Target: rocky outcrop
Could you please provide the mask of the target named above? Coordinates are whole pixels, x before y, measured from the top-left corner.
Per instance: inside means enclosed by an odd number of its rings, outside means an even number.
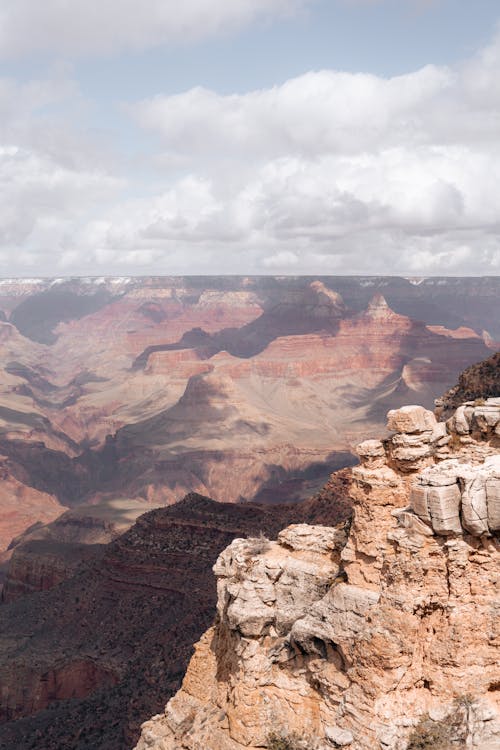
[[[500,391],[500,352],[497,352],[487,359],[472,365],[466,369],[460,374],[457,385],[447,391],[445,395],[437,401],[439,411],[448,416],[462,404],[467,401],[488,398],[497,395]]]
[[[199,642],[180,690],[164,710],[144,725],[136,750],[251,750],[272,746],[272,737],[281,739],[284,747],[330,748],[345,747],[355,750],[401,750],[437,747],[437,736],[444,747],[494,750],[500,744],[499,590],[500,546],[496,524],[498,506],[497,475],[499,460],[494,424],[464,442],[454,428],[455,422],[437,423],[433,414],[416,406],[390,412],[388,427],[395,433],[384,441],[368,440],[359,447],[361,465],[353,469],[354,514],[347,541],[340,530],[300,525],[284,529],[275,542],[236,540],[221,554],[214,568],[218,583],[218,617]]]

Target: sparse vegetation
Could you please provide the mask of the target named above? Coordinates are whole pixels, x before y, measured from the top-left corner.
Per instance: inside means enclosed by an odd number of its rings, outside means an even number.
[[[247,540],[247,545],[246,552],[249,558],[256,555],[262,554],[269,550],[270,546],[270,541],[261,531],[257,537],[249,537]]]
[[[428,714],[424,715],[410,736],[407,750],[455,750],[465,747],[469,734],[469,726],[474,713],[475,701],[471,695],[464,695],[456,698],[452,709],[443,719],[436,721],[432,720]]]
[[[288,734],[284,732],[274,732],[274,731],[267,735],[266,744],[267,750],[314,750],[312,744],[307,740],[302,737],[295,732]]]

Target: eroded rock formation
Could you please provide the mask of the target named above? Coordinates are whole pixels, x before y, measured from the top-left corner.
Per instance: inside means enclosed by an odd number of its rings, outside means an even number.
[[[500,285],[497,279],[414,280],[391,278],[162,277],[158,278],[0,280],[0,363],[0,447],[2,470],[0,489],[6,499],[0,506],[0,555],[13,538],[37,521],[48,522],[66,508],[88,503],[92,508],[104,498],[146,501],[145,508],[179,501],[187,492],[195,491],[229,502],[281,495],[283,488],[297,500],[308,496],[324,482],[331,471],[353,463],[352,447],[362,438],[379,435],[387,410],[411,401],[429,407],[465,367],[486,357],[499,336]]]
[[[500,624],[498,511],[499,443],[496,432],[500,402],[494,399],[482,404],[468,404],[446,424],[437,423],[433,414],[417,406],[391,411],[388,426],[395,433],[385,441],[367,440],[359,448],[361,464],[353,470],[354,514],[347,541],[341,530],[317,526],[292,526],[281,532],[276,542],[236,540],[221,554],[214,568],[218,583],[218,615],[214,626],[200,639],[180,690],[163,712],[145,724],[136,750],[252,750],[269,747],[271,734],[303,740],[304,747],[322,750],[345,746],[351,750],[405,750],[409,747],[435,748],[434,739],[440,731],[450,747],[494,750],[500,746]]]

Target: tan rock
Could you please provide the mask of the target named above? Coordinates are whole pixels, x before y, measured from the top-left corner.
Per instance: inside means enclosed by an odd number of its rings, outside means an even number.
[[[405,406],[399,409],[389,411],[388,416],[387,429],[402,433],[421,433],[429,430],[432,432],[436,425],[436,419],[433,413],[421,406],[413,405],[409,406]]]
[[[493,531],[500,531],[500,478],[492,477],[486,481],[487,510],[488,518],[488,526]]]
[[[354,515],[345,547],[340,532],[323,527],[291,526],[259,551],[250,540],[237,540],[224,551],[215,566],[219,595],[217,624],[200,641],[180,691],[169,703],[165,714],[146,723],[137,750],[255,750],[266,747],[269,732],[296,733],[314,750],[345,746],[351,750],[405,750],[412,731],[425,713],[446,733],[452,716],[459,716],[468,748],[500,748],[499,596],[500,544],[493,527],[500,519],[500,460],[489,441],[494,433],[490,429],[482,441],[460,444],[454,458],[434,465],[435,455],[428,456],[430,465],[415,477],[399,469],[393,458],[394,449],[416,447],[402,441],[363,444],[359,453],[364,464],[354,468],[352,494]],[[418,431],[404,433],[433,443],[423,416]]]

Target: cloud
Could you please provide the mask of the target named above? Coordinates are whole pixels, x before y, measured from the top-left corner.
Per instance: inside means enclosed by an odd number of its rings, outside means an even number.
[[[389,78],[327,70],[310,72],[272,88],[229,96],[198,87],[175,96],[160,96],[129,106],[129,114],[148,137],[156,142],[156,153],[149,168],[155,171],[155,183],[142,196],[136,184],[136,197],[123,198],[121,181],[114,176],[112,166],[99,159],[97,145],[82,141],[77,129],[69,128],[66,138],[54,139],[54,132],[62,132],[62,123],[50,126],[51,138],[35,135],[36,126],[54,102],[56,110],[80,97],[65,80],[39,87],[0,86],[0,103],[10,147],[0,158],[0,199],[5,207],[0,225],[0,246],[16,250],[16,259],[27,268],[43,259],[56,258],[54,272],[71,268],[72,273],[330,273],[467,274],[498,273],[500,268],[500,224],[497,195],[500,178],[500,95],[497,83],[500,73],[500,36],[471,59],[450,67],[427,66],[408,75]],[[27,132],[18,124],[28,114],[34,126]]]
[[[230,242],[238,249],[240,261],[269,269],[309,272],[313,261],[319,269],[381,273],[415,271],[425,263],[430,271],[483,273],[498,267],[500,248],[496,185],[500,178],[500,144],[498,140],[500,37],[471,59],[452,67],[427,66],[408,75],[386,79],[371,75],[326,71],[310,72],[270,89],[226,96],[198,87],[175,96],[159,96],[138,103],[132,113],[142,128],[156,134],[164,165],[177,161],[191,169],[191,207],[182,181],[170,189],[164,210],[157,204],[158,217],[151,223],[148,212],[136,207],[136,237],[157,247],[187,246],[191,254]],[[203,194],[192,189],[198,179],[204,183]]]
[[[77,87],[64,69],[52,69],[50,75],[23,84],[11,78],[0,78],[0,224],[0,266],[2,274],[22,273],[24,268],[36,268],[38,273],[48,274],[59,264],[64,265],[70,251],[78,258],[82,247],[76,249],[75,239],[80,228],[98,207],[102,211],[124,187],[123,179],[113,175],[106,163],[112,164],[112,158],[103,158],[102,144],[91,139],[87,133],[68,118],[69,111],[76,120],[82,113],[83,101]]]
[[[166,43],[178,44],[237,29],[253,22],[296,12],[315,0],[184,0],[180,3],[173,0],[143,0],[140,4],[135,0],[73,0],[69,3],[58,0],[3,0],[0,10],[0,56],[7,57],[47,53],[51,56],[83,56],[95,54],[108,55],[123,51],[136,51]]]

